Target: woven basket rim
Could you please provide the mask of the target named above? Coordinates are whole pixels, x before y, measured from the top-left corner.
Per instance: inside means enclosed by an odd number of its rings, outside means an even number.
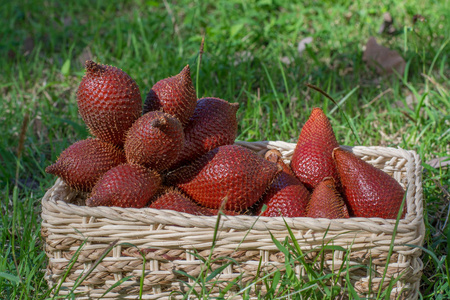
[[[220,229],[228,229],[279,230],[285,228],[287,223],[294,230],[362,230],[375,233],[393,233],[396,221],[395,219],[368,218],[332,219],[300,217],[293,218],[275,217],[262,217],[241,215],[235,216],[226,216],[222,215]],[[42,204],[67,213],[85,217],[92,216],[100,218],[106,218],[142,221],[154,222],[167,225],[175,225],[187,227],[213,228],[216,224],[217,216],[196,216],[186,213],[148,208],[92,207],[80,206],[60,200],[55,200],[54,190],[65,183],[58,178],[53,187],[48,190],[42,200]],[[423,216],[423,196],[421,183],[419,186],[408,186],[408,194],[413,188],[415,207],[414,214],[407,215],[405,219],[399,221],[397,233],[408,232],[412,230],[419,230],[418,234],[422,234]],[[415,169],[416,181],[421,179],[419,175],[422,170],[420,158],[415,151],[398,148],[354,146],[354,147],[342,146],[356,154],[381,151],[387,156],[392,155],[392,157],[402,155],[409,158],[408,164],[412,164]],[[291,147],[295,144],[278,141],[263,141],[261,142],[237,142],[237,144],[252,148],[264,147],[271,148],[279,148],[287,145]]]

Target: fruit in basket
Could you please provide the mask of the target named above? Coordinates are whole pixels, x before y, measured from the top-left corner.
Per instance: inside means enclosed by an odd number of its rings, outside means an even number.
[[[194,112],[197,101],[196,93],[191,78],[189,65],[187,65],[179,74],[159,81],[151,88],[145,100],[143,114],[148,113],[146,112],[161,110],[176,117],[184,126],[187,122]]]
[[[309,189],[313,189],[326,177],[333,177],[338,184],[339,180],[335,165],[332,158],[332,153],[333,149],[339,146],[331,125],[328,119],[324,113],[320,108],[314,108],[309,118],[302,129],[291,161],[291,168],[303,184]]]
[[[122,164],[111,169],[103,175],[94,187],[90,196],[86,201],[86,205],[91,206],[115,206],[125,208],[141,208],[147,205],[150,200],[159,190],[161,182],[161,177],[156,171],[148,169],[140,165],[134,164]]]
[[[220,208],[224,200],[224,209],[238,212],[248,208],[257,202],[268,187],[275,177],[282,170],[277,165],[266,160],[250,150],[241,146],[235,145],[225,145],[214,149],[196,160],[190,164],[181,167],[169,173],[166,178],[169,183],[177,186],[195,201],[200,204],[206,207],[216,209]]]
[[[176,165],[179,166],[186,162],[191,161],[219,146],[233,144],[237,134],[237,129],[238,125],[236,115],[239,105],[238,103],[230,103],[224,100],[217,98],[203,98],[198,100],[193,116],[190,119],[184,130],[185,136],[185,144]]]
[[[349,213],[346,205],[342,197],[338,191],[337,191],[334,179],[330,177],[328,177],[318,184],[316,188],[314,189],[307,207],[307,217],[318,218],[338,219],[339,218],[349,218]]]
[[[351,215],[357,217],[378,217],[388,219],[396,219],[404,196],[405,192],[399,183],[393,178],[386,173],[364,161],[352,153],[344,150],[340,148],[336,148],[333,152],[333,158],[335,159],[345,197],[347,201],[349,210]]]
[[[166,209],[193,214],[194,215],[203,215],[206,211],[206,215],[211,214],[205,210],[205,208],[201,207],[195,203],[186,196],[176,188],[171,187],[165,190],[159,195],[155,196],[155,200],[152,201],[149,206],[150,208],[161,209]]]
[[[110,169],[120,164],[125,163],[125,157],[124,152],[117,147],[109,143],[103,141],[97,138],[87,138],[89,139],[79,141],[73,144],[63,151],[55,163],[46,168],[46,172],[57,176],[63,179],[70,187],[83,192],[90,192],[100,177]]]
[[[264,195],[258,205],[256,212],[258,215],[272,217],[276,217],[280,216],[287,217],[302,217],[306,216],[306,209],[309,199],[310,193],[297,178],[283,171],[279,174],[270,186],[269,190]],[[263,204],[267,205],[267,209],[262,213]]]
[[[86,73],[81,82],[78,88],[77,95],[77,101],[80,115],[90,130],[92,134],[102,140],[118,145],[123,145],[125,137],[125,133],[142,113],[142,101],[139,89],[136,83],[130,76],[120,69],[112,66],[98,64],[90,60],[86,62]]]
[[[146,167],[161,171],[168,169],[177,159],[182,149],[184,142],[184,135],[181,123],[174,117],[169,114],[159,111],[152,111],[145,114],[136,121],[128,131],[124,147],[127,160],[130,163],[140,164]]]

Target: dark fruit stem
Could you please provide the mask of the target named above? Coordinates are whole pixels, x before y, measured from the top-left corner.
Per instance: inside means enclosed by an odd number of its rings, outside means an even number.
[[[164,118],[158,118],[156,119],[151,122],[151,126],[156,128],[163,129],[167,124],[167,120]]]

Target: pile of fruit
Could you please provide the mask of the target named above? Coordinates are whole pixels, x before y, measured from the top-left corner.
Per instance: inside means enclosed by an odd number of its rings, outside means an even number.
[[[315,108],[302,129],[290,165],[284,163],[278,150],[269,150],[263,158],[249,149],[234,144],[237,133],[237,105],[218,98],[203,98],[197,100],[188,65],[176,76],[158,81],[150,90],[143,105],[139,88],[130,76],[118,68],[86,61],[86,73],[77,90],[77,101],[80,114],[94,137],[79,141],[64,150],[56,162],[46,168],[46,172],[59,176],[71,188],[88,193],[86,206],[150,207],[160,209],[169,209],[196,215],[215,215],[220,211],[228,215],[249,214],[265,216],[340,218],[357,217],[367,217],[396,218],[405,192],[396,180],[350,153],[340,148],[329,121],[321,109]]]

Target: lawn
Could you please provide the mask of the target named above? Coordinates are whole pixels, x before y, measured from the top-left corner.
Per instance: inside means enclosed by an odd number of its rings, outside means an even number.
[[[40,199],[56,179],[44,171],[62,151],[77,140],[85,139],[89,134],[78,112],[75,93],[84,73],[84,62],[89,59],[121,68],[137,82],[143,98],[157,80],[176,74],[189,63],[198,97],[214,96],[240,103],[238,139],[248,141],[278,140],[295,142],[312,108],[321,106],[330,119],[339,143],[343,145],[390,146],[417,151],[423,162],[424,214],[426,233],[423,256],[424,265],[421,292],[424,299],[450,299],[449,252],[450,173],[447,167],[432,163],[439,159],[443,165],[450,154],[450,1],[346,1],[303,1],[296,3],[272,0],[250,1],[91,1],[79,0],[66,4],[61,1],[3,1],[0,6],[0,126],[1,237],[0,242],[0,299],[42,299],[47,297],[48,286],[43,278],[46,262],[40,231]],[[363,60],[365,45],[372,35],[380,44],[395,51],[405,60],[405,74],[381,75]],[[393,29],[379,33],[386,12],[393,17]],[[340,109],[320,93],[309,88],[306,84],[315,85],[330,95],[339,103]],[[200,46],[203,36],[205,40],[201,63],[198,64]],[[313,41],[299,51],[299,41]]]

